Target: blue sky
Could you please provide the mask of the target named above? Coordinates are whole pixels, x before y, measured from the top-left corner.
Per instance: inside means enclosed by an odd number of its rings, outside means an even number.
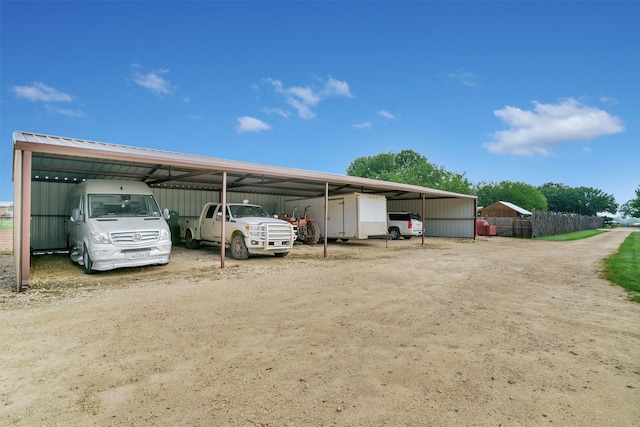
[[[38,2],[0,1],[0,201],[12,201],[12,132],[17,130],[317,171],[344,174],[349,164],[358,157],[410,149],[452,172],[464,173],[471,182],[521,181],[536,186],[549,182],[598,188],[622,203],[634,198],[640,174],[640,1],[496,2],[420,1],[406,2],[351,2],[86,1]]]

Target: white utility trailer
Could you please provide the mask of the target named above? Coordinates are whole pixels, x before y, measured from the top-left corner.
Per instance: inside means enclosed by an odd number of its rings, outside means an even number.
[[[341,195],[333,195],[328,197],[328,213],[326,238],[331,239],[340,239],[344,241],[351,239],[381,238],[387,234],[387,201],[385,196],[365,193],[350,193]],[[324,197],[311,198],[285,201],[285,210],[289,214],[295,209],[302,213],[305,206],[309,205],[307,214],[313,217],[320,227],[321,238],[325,236],[324,223]]]

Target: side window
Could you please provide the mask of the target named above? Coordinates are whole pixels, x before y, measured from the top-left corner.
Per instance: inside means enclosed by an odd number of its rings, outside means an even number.
[[[206,214],[206,218],[213,218],[216,207],[216,205],[211,205],[208,209]]]
[[[84,213],[83,205],[84,197],[80,195],[75,195],[68,201],[67,210],[67,216],[71,216],[73,209],[78,208],[79,210],[80,215],[83,215]]]

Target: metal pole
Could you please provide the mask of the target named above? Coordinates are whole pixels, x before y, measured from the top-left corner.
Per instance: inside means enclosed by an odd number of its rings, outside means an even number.
[[[324,211],[324,233],[323,239],[324,237],[324,257],[326,258],[328,255],[328,240],[327,236],[328,224],[328,182],[325,182],[325,188]]]
[[[421,193],[422,200],[422,204],[421,208],[422,210],[421,214],[422,224],[422,240],[421,244],[424,245],[425,241],[425,223],[426,225],[425,216],[425,194]]]
[[[221,212],[222,212],[221,223],[221,240],[220,257],[221,255],[220,264],[220,268],[224,268],[224,265],[226,253],[226,200],[227,178],[227,171],[223,172],[222,189]]]
[[[478,232],[477,227],[477,199],[478,198],[474,199],[474,204],[473,223],[473,227],[474,233],[473,240],[476,240],[477,232]]]
[[[20,221],[18,229],[18,236],[19,244],[18,249],[19,255],[19,264],[17,269],[18,277],[18,292],[26,290],[30,287],[30,257],[31,213],[32,185],[31,177],[32,175],[32,152],[28,151],[21,151],[21,170],[19,203],[20,207],[19,217]],[[13,232],[16,233],[15,227]]]

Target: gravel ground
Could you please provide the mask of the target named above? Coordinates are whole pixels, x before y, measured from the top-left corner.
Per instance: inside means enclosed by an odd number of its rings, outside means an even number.
[[[168,266],[127,269],[87,275],[64,255],[34,257],[31,267],[32,288],[18,295],[11,290],[15,280],[12,255],[0,255],[0,424],[10,426],[124,426],[147,425],[234,426],[540,426],[640,426],[640,305],[629,301],[624,290],[601,279],[602,259],[615,251],[631,230],[617,229],[582,241],[557,242],[489,237],[467,240],[426,238],[385,242],[376,240],[329,245],[329,256],[324,259],[322,247],[297,246],[287,258],[257,257],[244,261],[226,260],[224,270],[219,268],[219,251],[213,247],[192,251],[176,246]]]

